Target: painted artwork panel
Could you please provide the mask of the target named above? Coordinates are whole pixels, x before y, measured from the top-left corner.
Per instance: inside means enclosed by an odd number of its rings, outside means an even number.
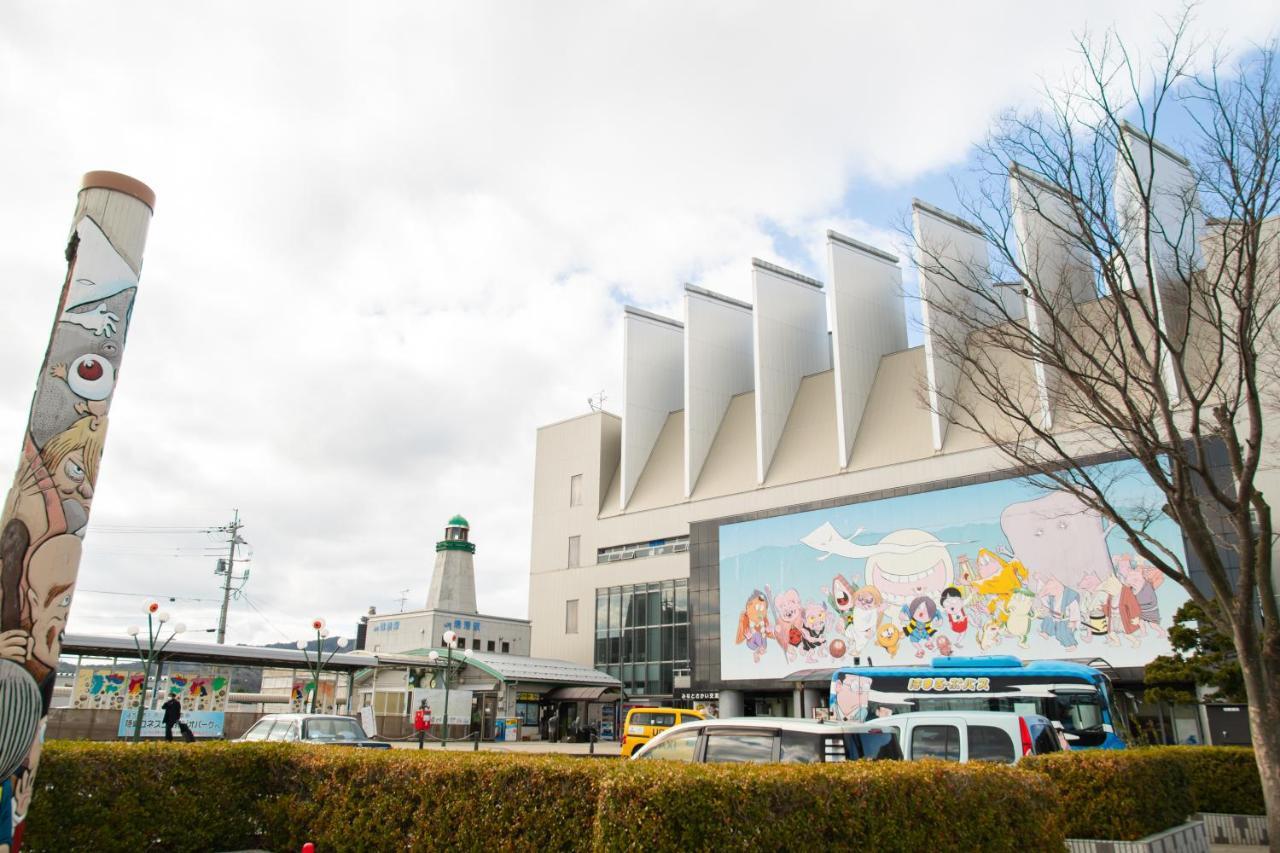
[[[1024,659],[1102,659],[1112,666],[1140,666],[1171,651],[1166,634],[1174,612],[1188,598],[1185,591],[1139,557],[1123,535],[1065,491],[1046,491],[1022,477],[725,525],[720,528],[721,662],[724,680],[780,678],[804,670],[870,662],[877,665],[918,663],[953,654],[1012,654]],[[1155,485],[1135,462],[1125,461],[1096,466],[1115,505],[1148,511],[1164,502]],[[1172,520],[1160,515],[1147,529],[1185,564],[1182,533]]]

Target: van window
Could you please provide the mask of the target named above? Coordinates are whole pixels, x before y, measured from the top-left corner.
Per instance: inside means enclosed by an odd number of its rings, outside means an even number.
[[[1060,751],[1060,744],[1056,734],[1051,725],[1038,724],[1030,724],[1030,729],[1033,739],[1033,753],[1038,754]]]
[[[679,723],[685,723],[702,719],[702,718],[693,714],[688,712],[684,712],[679,715]]]
[[[726,732],[708,734],[705,752],[705,762],[710,763],[767,763],[773,761],[774,736],[770,733],[737,734]]]
[[[785,763],[819,763],[823,761],[822,740],[820,736],[806,733],[783,731],[780,736],[780,762]]]
[[[672,713],[637,712],[632,714],[629,725],[644,726],[671,727],[675,725],[675,719],[676,715]]]
[[[880,731],[851,733],[844,736],[848,760],[864,759],[881,760],[902,760],[902,753],[899,747],[896,729],[887,729]]]
[[[923,725],[913,728],[911,736],[911,753],[913,759],[932,758],[958,762],[960,758],[960,746],[958,727],[951,725]]]
[[[693,732],[671,737],[653,746],[642,755],[642,759],[655,759],[691,762],[694,758],[699,732]]]
[[[1012,739],[1002,728],[983,725],[968,725],[968,738],[969,760],[974,761],[987,761],[1012,764],[1015,760],[1015,751]]]

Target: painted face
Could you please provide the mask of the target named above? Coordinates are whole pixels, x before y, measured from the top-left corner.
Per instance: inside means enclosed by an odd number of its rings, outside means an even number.
[[[836,609],[841,612],[846,612],[853,607],[854,600],[853,591],[849,583],[842,577],[837,577],[833,580],[832,589],[832,596]]]
[[[53,651],[59,644],[59,637],[65,628],[67,617],[74,592],[76,564],[60,560],[50,562],[46,571],[39,572],[33,579],[28,590],[31,619],[30,633],[33,639],[32,655],[48,667],[57,667],[57,656]]]
[[[749,619],[756,622],[763,620],[766,610],[766,603],[763,599],[755,598],[749,603],[747,608]]]
[[[824,625],[826,618],[826,610],[824,606],[818,605],[809,605],[805,611],[805,623],[811,629],[816,629]]]
[[[963,612],[963,601],[960,597],[950,596],[942,602],[943,608],[952,616],[957,617],[961,616]]]
[[[930,621],[931,618],[930,611],[927,605],[923,603],[917,607],[913,614],[914,619],[920,622],[925,622]]]
[[[1130,563],[1126,563],[1121,565],[1121,574],[1123,583],[1136,593],[1142,589],[1145,584],[1145,579],[1140,569]]]
[[[867,558],[866,569],[866,582],[879,590],[886,602],[904,606],[920,595],[935,598],[954,581],[952,558],[944,545],[934,536],[926,531],[911,529],[901,529],[893,532],[884,537],[879,544],[887,547]],[[907,553],[895,553],[899,546],[910,546],[915,549]]]
[[[89,482],[85,466],[84,453],[82,449],[75,449],[66,456],[60,465],[49,473],[60,495],[64,500],[69,499],[79,500],[87,509],[93,495],[93,485]]]
[[[801,604],[798,593],[794,590],[789,590],[776,597],[775,604],[779,619],[784,622],[794,622],[799,621],[801,613]]]
[[[872,610],[878,606],[878,596],[875,592],[868,588],[864,587],[863,589],[859,590],[855,597],[856,606],[865,610]]]

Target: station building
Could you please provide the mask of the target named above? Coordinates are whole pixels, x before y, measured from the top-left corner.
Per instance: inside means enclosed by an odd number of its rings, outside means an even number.
[[[1091,662],[1103,668],[1141,716],[1142,666],[1170,650],[1165,633],[1186,592],[1154,575],[1105,524],[1066,495],[1033,489],[985,439],[927,401],[930,393],[962,391],[966,380],[937,355],[927,314],[920,346],[908,346],[899,257],[829,230],[826,282],[753,259],[750,302],[686,285],[681,320],[627,307],[623,317],[624,401],[619,414],[598,410],[542,427],[537,431],[530,572],[531,654],[591,665],[621,681],[630,704],[706,704],[721,715],[807,715],[824,706],[831,670],[850,663],[920,663],[940,654],[1001,654]],[[917,241],[944,240],[976,255],[987,251],[972,224],[918,201],[912,209]],[[1149,143],[1162,181],[1186,181],[1187,162],[1158,143]],[[1050,407],[1049,376],[1028,362],[1009,366]],[[945,641],[911,642],[901,630],[921,614]],[[991,283],[1016,318],[1021,310],[1021,288]],[[1049,230],[1023,207],[1017,225],[1033,237]],[[1120,599],[1142,601],[1142,619],[1119,620]],[[950,623],[945,611],[951,588],[969,605]],[[1167,737],[1183,740],[1197,722],[1175,719]],[[1150,498],[1154,483],[1134,475],[1134,499]],[[1105,311],[1097,295],[1083,287],[1072,298]],[[1185,553],[1180,531],[1169,522],[1165,543]],[[1129,460],[1099,457],[1127,478]],[[1013,577],[1007,593],[969,595],[979,589],[994,590]],[[921,287],[946,287],[921,271]],[[856,609],[863,590],[871,616]],[[1280,487],[1270,470],[1261,485]]]

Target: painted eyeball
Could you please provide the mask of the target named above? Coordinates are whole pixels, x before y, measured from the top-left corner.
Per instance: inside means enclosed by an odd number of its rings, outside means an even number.
[[[70,365],[66,382],[73,392],[87,400],[106,400],[114,389],[114,367],[110,362],[97,355],[87,354],[79,357]]]

